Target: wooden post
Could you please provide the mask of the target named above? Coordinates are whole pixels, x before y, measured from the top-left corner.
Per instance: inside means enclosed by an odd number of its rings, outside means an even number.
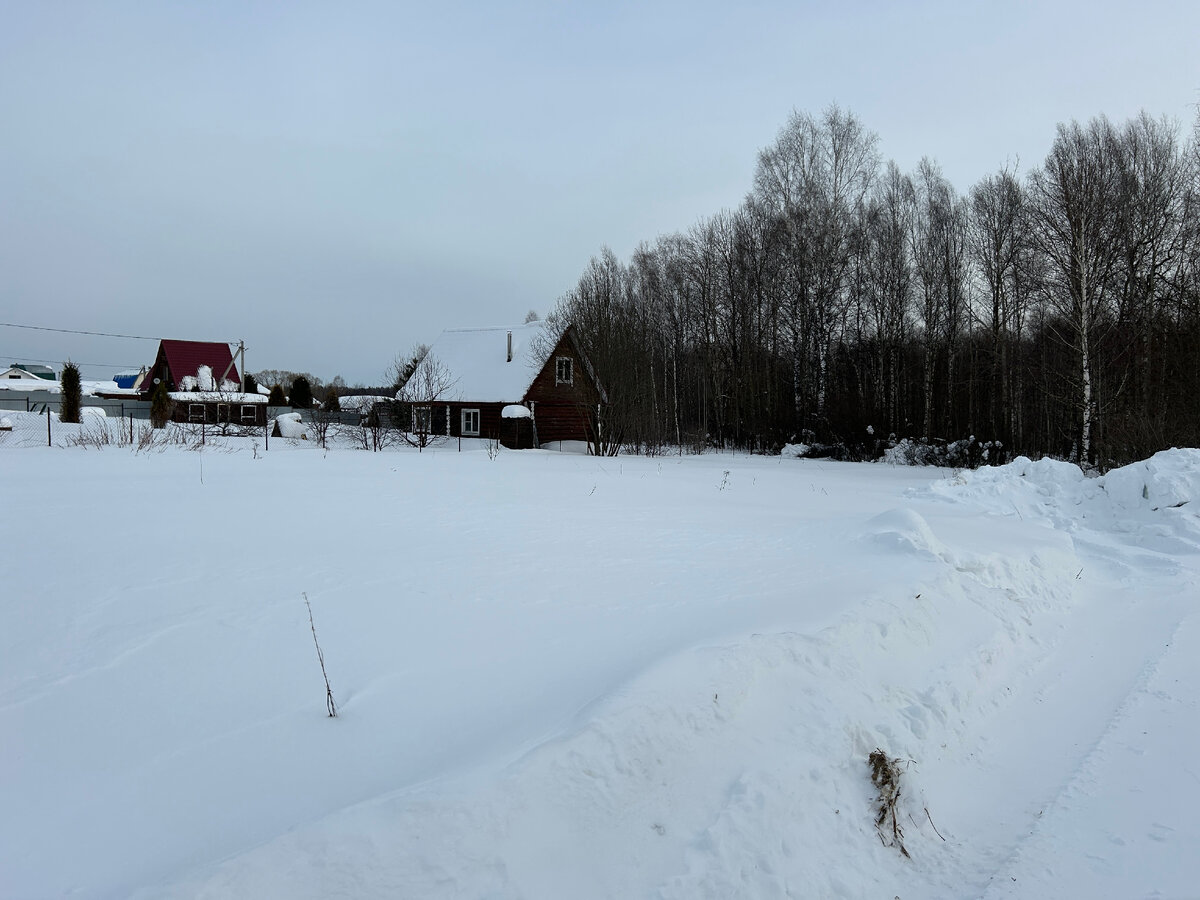
[[[51,424],[49,404],[47,404],[46,407],[47,434],[48,442],[48,447],[52,447],[52,443]]]

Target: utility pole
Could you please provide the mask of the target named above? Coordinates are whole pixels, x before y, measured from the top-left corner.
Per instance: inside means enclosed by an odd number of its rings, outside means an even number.
[[[243,341],[239,341],[237,350],[234,354],[229,365],[222,374],[218,384],[225,381],[229,373],[236,361],[240,362],[239,377],[239,393],[245,393],[245,367],[244,356],[245,350]]]

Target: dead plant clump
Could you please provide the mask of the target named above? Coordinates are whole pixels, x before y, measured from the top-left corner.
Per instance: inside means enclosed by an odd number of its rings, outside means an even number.
[[[877,749],[869,754],[868,761],[871,771],[871,781],[877,789],[875,824],[882,843],[886,846],[896,846],[904,857],[911,858],[904,844],[903,831],[898,822],[896,806],[901,795],[901,767],[904,763],[901,759],[889,757],[882,749]]]

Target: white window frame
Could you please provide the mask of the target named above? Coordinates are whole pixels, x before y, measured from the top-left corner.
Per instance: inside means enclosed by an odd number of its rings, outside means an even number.
[[[479,436],[480,432],[480,409],[461,409],[461,434],[464,436]],[[473,418],[474,422],[474,428],[470,427],[468,420]]]
[[[412,407],[412,433],[421,434],[429,434],[431,430],[432,418],[432,407],[428,405],[418,405],[414,404]]]
[[[206,419],[205,404],[201,403],[189,403],[188,417],[189,423],[204,423]]]
[[[231,409],[229,403],[217,403],[217,423],[227,423],[231,422]]]
[[[556,359],[556,363],[555,384],[573,384],[573,358],[559,355]]]
[[[255,424],[257,421],[257,409],[255,404],[242,404],[240,411],[240,422],[243,424]]]

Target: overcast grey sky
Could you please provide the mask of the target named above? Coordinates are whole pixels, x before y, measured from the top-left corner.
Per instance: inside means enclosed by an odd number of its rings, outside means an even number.
[[[881,152],[908,172],[924,154],[935,158],[960,191],[1012,159],[1026,169],[1044,159],[1058,122],[1105,113],[1118,122],[1144,109],[1191,127],[1200,93],[1200,3],[747,2],[597,3],[33,3],[4,1],[0,18],[0,322],[159,337],[246,342],[248,369],[285,368],[377,384],[394,355],[446,328],[519,322],[530,308],[545,315],[605,243],[624,259],[636,245],[738,204],[750,188],[757,150],[771,142],[793,108],[816,113],[836,101],[879,135]],[[154,343],[0,328],[0,362],[78,359],[89,378],[153,360]]]

